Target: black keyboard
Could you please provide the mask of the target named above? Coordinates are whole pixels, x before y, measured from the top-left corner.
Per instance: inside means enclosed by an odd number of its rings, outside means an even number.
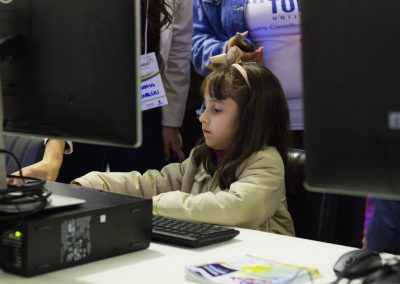
[[[220,242],[231,239],[238,235],[240,231],[230,228],[216,225],[201,223],[190,222],[181,220],[178,220],[160,216],[153,216],[152,240],[169,243],[189,247],[199,247]]]

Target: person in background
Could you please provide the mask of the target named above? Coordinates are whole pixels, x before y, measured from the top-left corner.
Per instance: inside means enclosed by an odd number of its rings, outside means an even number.
[[[142,144],[139,148],[133,149],[118,147],[110,147],[78,143],[74,143],[74,154],[65,157],[60,174],[60,181],[69,183],[72,179],[94,170],[105,171],[108,165],[111,171],[127,171],[136,170],[142,172],[150,168],[160,169],[170,161],[181,161],[186,158],[182,148],[183,144],[179,130],[184,118],[185,108],[190,81],[190,54],[193,25],[192,24],[192,0],[141,0],[142,39],[142,54],[155,52],[159,67],[163,85],[166,93],[168,104],[160,108],[156,108],[143,111],[142,116],[143,139]]]
[[[161,114],[159,109],[144,111],[143,116],[144,128],[151,127],[157,127],[149,131],[155,132],[159,131],[153,135],[152,139],[157,137],[158,145],[153,144],[153,146],[161,149],[149,148],[144,157],[149,158],[149,154],[155,166],[158,163],[157,169],[166,163],[164,162],[174,158],[180,161],[185,159],[182,149],[182,142],[178,128],[182,125],[190,80],[190,54],[192,33],[193,29],[192,18],[192,1],[184,0],[142,0],[142,45],[146,35],[149,46],[147,52],[155,51],[158,56],[162,79],[168,100],[168,104],[162,107]],[[146,136],[147,129],[144,129],[144,144],[151,143]],[[155,123],[146,125],[151,119],[157,119]],[[138,152],[136,150],[134,157],[136,158]],[[159,155],[153,155],[152,152],[158,153]],[[156,114],[151,115],[152,112]],[[144,28],[148,25],[147,29]]]
[[[366,248],[370,250],[395,254],[400,254],[400,201],[382,199],[374,198],[374,211],[367,231],[366,240]]]
[[[68,141],[53,139],[46,139],[45,144],[45,148],[42,160],[34,164],[22,168],[22,172],[23,176],[29,176],[39,178],[50,181],[56,181],[62,164],[64,154],[69,154],[73,151],[72,147],[72,143]],[[22,183],[21,179],[7,178],[7,183],[16,185]],[[12,174],[19,176],[19,171]]]
[[[188,159],[180,163],[171,163],[160,170],[149,170],[142,174],[136,171],[128,173],[108,172],[109,173],[93,172],[74,180],[73,184],[124,194],[153,197],[153,214],[186,220],[247,228],[289,235],[294,235],[293,223],[287,208],[285,188],[285,169],[288,163],[287,150],[287,141],[289,118],[287,103],[278,79],[264,66],[251,63],[236,63],[215,70],[204,79],[201,90],[205,107],[199,118],[205,141],[193,149]]]
[[[161,76],[168,101],[168,105],[155,109],[143,111],[143,142],[141,147],[136,149],[109,147],[79,143],[74,143],[74,151],[71,155],[63,156],[65,141],[57,140],[49,140],[43,160],[22,170],[24,174],[53,181],[55,180],[68,183],[74,178],[84,174],[91,170],[106,170],[107,165],[114,171],[129,171],[133,169],[144,171],[149,168],[160,168],[168,162],[175,159],[180,161],[184,160],[185,156],[182,149],[183,143],[178,129],[182,124],[190,80],[190,55],[192,31],[192,0],[141,0],[142,28],[142,39],[147,38],[147,52],[155,52],[158,60]],[[142,40],[142,54],[145,50],[144,40]],[[11,184],[19,181],[9,180]]]
[[[223,0],[214,1],[206,0],[193,0],[193,22],[194,28],[192,50],[192,62],[197,72],[203,76],[207,75],[211,71],[206,67],[210,64],[209,58],[227,51],[237,45],[242,48],[234,35],[238,32],[245,36],[249,37],[255,46],[255,51],[247,52],[241,57],[243,62],[260,61],[274,73],[280,81],[287,99],[291,118],[290,124],[296,148],[303,148],[303,109],[301,76],[301,47],[300,12],[301,8],[299,0],[281,1],[272,0],[268,1],[257,0],[253,1],[237,0],[233,1]]]

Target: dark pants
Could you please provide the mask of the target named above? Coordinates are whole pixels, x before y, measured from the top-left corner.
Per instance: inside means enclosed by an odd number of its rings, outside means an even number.
[[[375,210],[370,224],[368,229],[367,236],[367,247],[368,249],[380,252],[385,252],[395,254],[400,254],[400,201],[396,201],[379,199],[374,199],[375,205]]]

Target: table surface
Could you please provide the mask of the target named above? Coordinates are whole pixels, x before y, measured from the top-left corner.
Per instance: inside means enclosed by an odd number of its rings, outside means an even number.
[[[158,243],[152,243],[148,249],[81,265],[33,277],[27,278],[6,273],[0,273],[0,283],[14,284],[18,283],[43,284],[83,284],[94,283],[98,284],[123,283],[192,283],[185,279],[184,267],[188,264],[198,264],[224,260],[230,260],[240,258],[247,254],[262,258],[300,266],[318,268],[323,277],[313,283],[328,283],[334,281],[335,277],[332,268],[337,259],[343,254],[356,248],[291,237],[240,228],[240,234],[232,240],[196,249],[190,249]]]

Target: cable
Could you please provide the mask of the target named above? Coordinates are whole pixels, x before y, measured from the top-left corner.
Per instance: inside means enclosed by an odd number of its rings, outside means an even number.
[[[387,264],[383,265],[381,268],[370,275],[363,280],[362,284],[390,284],[399,283],[400,281],[400,260],[395,257],[393,257],[393,258],[389,260]]]
[[[21,179],[24,184],[19,186],[13,185],[8,185],[8,188],[4,189],[0,189],[0,220],[8,220],[18,218],[38,212],[47,205],[49,196],[51,195],[51,191],[44,187],[46,181],[35,177],[23,176],[20,162],[14,154],[4,149],[0,149],[0,153],[5,153],[11,156],[15,161],[18,167],[19,175],[7,175],[7,177]]]
[[[22,169],[21,164],[19,160],[13,153],[9,151],[4,149],[0,149],[0,153],[6,154],[11,156],[14,160],[17,166],[19,174],[20,174],[20,178],[21,177],[23,182],[25,182],[23,178]]]

